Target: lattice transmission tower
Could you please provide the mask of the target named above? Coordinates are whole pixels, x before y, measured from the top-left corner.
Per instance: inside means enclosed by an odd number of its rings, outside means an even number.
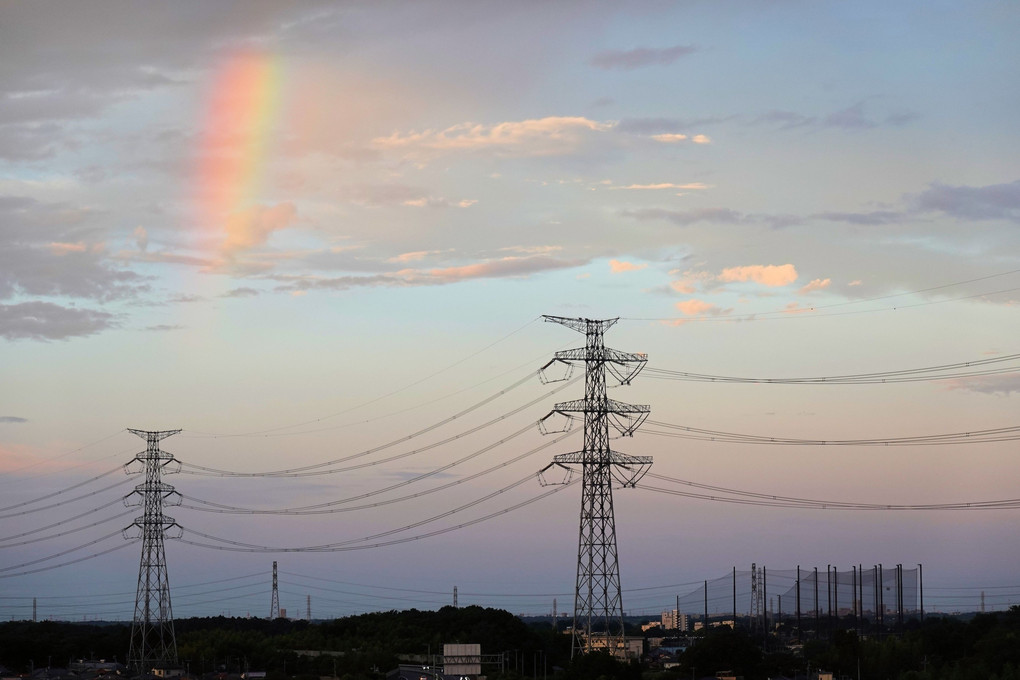
[[[182,430],[154,431],[127,430],[147,441],[146,449],[124,467],[129,474],[143,471],[145,480],[124,498],[125,506],[142,506],[143,514],[124,530],[125,538],[142,539],[142,546],[134,614],[128,658],[128,667],[140,673],[149,673],[154,668],[167,668],[177,666],[178,661],[164,544],[164,540],[175,528],[177,533],[168,537],[177,538],[181,529],[174,519],[163,512],[164,505],[180,505],[181,499],[174,487],[163,482],[162,475],[177,472],[179,468],[172,454],[161,450],[158,442]],[[141,464],[143,470],[131,470],[129,466],[137,462]],[[127,533],[132,529],[138,530],[133,537]]]
[[[278,587],[278,582],[277,561],[273,561],[272,582],[272,588],[271,609],[269,619],[274,620],[280,617],[280,611]]]
[[[544,316],[545,320],[563,325],[585,335],[585,347],[561,351],[542,369],[543,379],[548,381],[546,369],[558,361],[571,367],[582,362],[585,368],[585,394],[584,399],[560,403],[540,422],[543,433],[553,431],[550,419],[557,415],[566,417],[566,424],[560,431],[569,428],[575,418],[584,418],[584,445],[581,451],[556,456],[543,473],[554,467],[567,469],[566,483],[579,465],[582,482],[577,574],[575,594],[572,656],[602,649],[619,658],[625,658],[623,614],[613,500],[613,484],[621,487],[634,486],[652,463],[651,457],[625,455],[610,448],[610,427],[622,436],[630,436],[650,414],[649,406],[627,404],[607,398],[607,372],[621,384],[628,384],[646,364],[647,355],[627,353],[605,347],[604,334],[618,319],[597,320]],[[549,483],[543,474],[540,478],[544,484]]]

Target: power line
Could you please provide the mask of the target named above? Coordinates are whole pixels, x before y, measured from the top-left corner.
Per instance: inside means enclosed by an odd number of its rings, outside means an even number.
[[[411,484],[447,470],[509,441],[533,428],[533,424],[509,436],[449,464],[414,477],[374,491],[352,497],[304,507],[263,510],[224,505],[191,497],[182,494],[182,498],[203,504],[211,507],[204,507],[182,504],[181,507],[201,511],[228,514],[257,514],[302,515],[329,514],[374,508],[419,498],[469,482],[520,461],[560,441],[573,433],[566,433],[562,436],[479,472],[424,491],[382,501],[339,509],[332,507],[379,495]]]
[[[44,463],[62,459],[68,456],[79,452],[108,440],[126,431],[125,428],[111,434],[67,452],[58,455],[53,457],[42,460],[11,470],[6,471],[6,474],[13,475],[21,471],[33,468]]]
[[[89,498],[118,487],[123,486],[131,481],[130,479],[125,479],[111,485],[82,495],[45,506],[8,514],[0,515],[0,519],[4,519],[26,515],[58,507]]]
[[[222,437],[242,437],[263,435],[319,422],[365,407],[416,386],[461,364],[481,354],[515,335],[537,321],[537,317],[518,328],[479,350],[460,359],[444,368],[423,377],[402,387],[380,396],[332,414],[290,425],[243,433],[223,434],[205,433],[195,432],[204,436],[217,438]]]
[[[338,473],[377,465],[411,456],[456,440],[502,421],[547,398],[565,387],[561,386],[515,409],[501,415],[482,424],[461,432],[446,439],[412,451],[376,461],[340,468],[322,469],[334,465],[349,462],[395,446],[437,429],[480,408],[533,378],[533,373],[508,387],[457,413],[452,416],[407,435],[378,446],[354,454],[324,462],[295,468],[273,471],[250,473],[223,470],[182,462],[182,474],[233,477],[299,477]]]
[[[54,492],[12,505],[0,508],[0,512],[4,512],[47,500],[84,486],[122,470],[124,466],[118,466],[101,474],[73,485],[66,487]],[[8,517],[12,515],[0,517]]]
[[[227,545],[204,544],[182,538],[176,539],[183,543],[200,547],[237,552],[339,552],[378,548],[410,542],[448,533],[472,526],[496,517],[504,515],[541,500],[560,491],[573,483],[554,487],[548,491],[508,507],[460,524],[413,536],[378,543],[352,546],[350,544],[398,533],[449,516],[466,508],[471,507],[513,488],[533,478],[533,474],[498,491],[463,506],[419,522],[375,535],[328,545],[292,548],[270,547],[245,544],[220,538],[185,528],[189,532],[210,540],[219,541]]]
[[[860,384],[928,381],[1020,372],[1020,366],[965,371],[961,369],[971,369],[999,363],[1020,361],[1020,353],[1003,356],[927,367],[878,372],[826,376],[773,378],[728,376],[676,371],[652,368],[647,368],[645,373],[652,378],[698,382],[773,384]]]
[[[7,537],[0,538],[0,542],[5,542],[14,540],[73,522],[85,516],[102,510],[120,503],[122,499],[118,498],[105,504],[80,513],[74,517],[56,522],[46,526],[31,530]],[[1,549],[9,546],[0,546]]]
[[[658,421],[648,421],[649,425],[665,428],[669,431],[650,429],[642,430],[651,435],[712,442],[799,446],[905,446],[990,443],[994,442],[1013,441],[1020,439],[1020,426],[1010,426],[999,428],[948,433],[887,438],[870,438],[834,440],[795,438],[736,433],[685,426]]]
[[[832,510],[871,510],[894,511],[1008,509],[1020,508],[1020,498],[999,500],[927,504],[881,504],[800,498],[740,490],[703,484],[661,475],[649,473],[648,478],[712,492],[708,493],[689,492],[653,486],[643,483],[636,487],[653,492],[704,500],[754,506]]]
[[[21,546],[70,535],[86,529],[95,527],[127,516],[134,513],[133,509],[95,522],[58,533],[17,542],[2,546],[0,548],[5,548]]]

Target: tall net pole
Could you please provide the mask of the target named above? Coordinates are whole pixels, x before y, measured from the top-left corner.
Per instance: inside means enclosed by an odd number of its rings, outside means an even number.
[[[545,316],[545,320],[563,325],[585,335],[585,347],[558,352],[544,369],[557,362],[568,364],[583,363],[585,368],[585,399],[556,404],[554,410],[542,420],[543,431],[550,431],[546,423],[556,414],[567,417],[567,427],[578,415],[584,419],[584,445],[581,451],[557,456],[544,472],[555,465],[571,471],[580,466],[582,485],[573,631],[572,656],[602,649],[619,658],[625,658],[623,613],[613,500],[613,486],[633,486],[646,472],[652,461],[650,457],[629,456],[612,451],[609,443],[611,427],[622,436],[630,436],[650,413],[649,407],[618,402],[607,398],[607,371],[622,384],[627,384],[643,367],[647,359],[646,355],[626,353],[604,347],[604,334],[618,319],[598,320]]]
[[[152,431],[128,429],[134,434],[147,441],[146,450],[138,454],[128,466],[140,462],[145,480],[124,498],[126,505],[142,505],[143,513],[124,531],[137,530],[134,537],[143,539],[128,662],[129,667],[139,673],[148,673],[154,668],[176,667],[178,661],[164,544],[164,539],[169,531],[181,528],[173,518],[164,514],[163,506],[179,504],[181,499],[173,487],[162,482],[162,475],[178,471],[171,465],[176,462],[172,454],[161,450],[158,442],[182,430]]]

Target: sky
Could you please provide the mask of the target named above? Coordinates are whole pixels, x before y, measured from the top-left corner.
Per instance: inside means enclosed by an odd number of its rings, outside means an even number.
[[[541,316],[620,320],[604,336],[610,348],[648,354],[647,370],[610,397],[651,407],[653,425],[612,443],[623,454],[653,456],[656,475],[761,494],[884,505],[964,503],[1017,498],[1019,464],[1012,441],[900,447],[759,445],[661,437],[665,425],[825,441],[959,433],[1015,426],[1020,383],[1015,359],[1000,373],[907,383],[794,385],[671,381],[653,370],[761,378],[856,375],[1002,358],[1016,354],[1020,296],[1019,8],[1011,1],[835,3],[788,0],[713,2],[333,2],[21,3],[2,0],[0,15],[0,619],[41,618],[131,618],[140,548],[120,535],[140,511],[119,504],[139,480],[120,471],[146,444],[126,430],[183,430],[162,443],[183,465],[167,479],[185,498],[168,511],[183,533],[165,544],[176,616],[269,614],[272,560],[279,562],[282,608],[316,617],[449,604],[480,604],[533,614],[570,611],[576,569],[579,486],[541,486],[535,472],[582,445],[577,426],[561,442],[533,427],[558,402],[582,398],[583,382],[542,382],[536,373],[557,351],[583,345],[583,336]],[[756,564],[772,569],[924,564],[925,604],[950,610],[1020,603],[1016,510],[894,511],[758,507],[658,493],[639,486],[614,491],[624,609],[655,614],[704,581]],[[340,460],[301,477],[202,475],[200,467],[245,473],[287,470]],[[311,506],[344,512],[295,515],[229,513]],[[241,544],[289,552],[223,550]]]

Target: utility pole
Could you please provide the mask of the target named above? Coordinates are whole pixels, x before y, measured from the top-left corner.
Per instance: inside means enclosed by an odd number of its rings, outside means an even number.
[[[179,505],[181,500],[173,486],[163,483],[161,474],[178,472],[173,455],[160,449],[158,442],[182,430],[152,431],[129,429],[128,431],[147,441],[146,451],[137,454],[124,468],[129,474],[139,472],[128,467],[136,462],[142,464],[145,477],[143,482],[124,498],[125,506],[141,505],[144,513],[123,531],[128,539],[128,529],[137,529],[142,545],[135,607],[127,665],[137,673],[149,673],[151,669],[177,666],[178,661],[165,553],[164,540],[170,530],[176,529],[178,533],[170,538],[180,537],[181,528],[173,518],[163,513],[164,505]]]
[[[614,481],[621,487],[633,487],[652,463],[651,457],[631,456],[612,451],[609,444],[610,424],[622,436],[630,436],[650,414],[649,406],[625,404],[608,398],[606,392],[606,371],[622,384],[628,384],[646,364],[647,355],[621,352],[604,346],[604,334],[618,319],[597,320],[544,316],[545,321],[563,325],[585,335],[585,347],[557,352],[545,368],[556,362],[572,365],[575,361],[585,364],[585,394],[584,399],[560,403],[540,422],[540,426],[554,414],[565,416],[569,424],[578,413],[584,418],[584,445],[582,451],[556,456],[547,469],[556,466],[572,471],[571,465],[580,465],[582,478],[582,491],[572,647],[572,656],[603,648],[615,657],[623,658],[625,654],[623,615],[612,490]],[[604,629],[597,635],[602,639],[596,642],[595,628]]]
[[[272,582],[271,608],[269,618],[270,620],[274,620],[280,617],[280,610],[278,588],[278,580],[277,561],[273,561]]]

